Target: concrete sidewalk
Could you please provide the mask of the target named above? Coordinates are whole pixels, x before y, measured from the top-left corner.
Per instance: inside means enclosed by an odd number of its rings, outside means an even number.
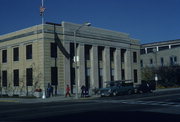
[[[0,98],[0,104],[1,102],[12,103],[45,103],[52,102],[65,101],[63,102],[69,101],[80,100],[93,99],[101,96],[99,95],[93,95],[89,97],[84,98],[80,98],[80,96],[77,100],[73,94],[72,97],[58,96],[56,96],[48,98],[43,99],[41,98]],[[161,93],[165,94],[173,91],[180,91],[180,88],[167,88],[165,89],[158,89],[154,91],[154,93],[158,93],[163,94]]]
[[[180,90],[180,88],[164,88],[162,89],[157,89],[153,92],[157,92],[168,91]]]
[[[79,100],[92,99],[96,97],[101,97],[98,95],[94,95],[90,97],[87,97],[83,98],[79,97],[77,100],[73,94],[71,97],[59,96],[55,96],[48,98],[43,98],[45,99],[41,98],[0,98],[0,103],[3,102],[7,102],[12,103],[10,102],[17,103],[45,103],[52,102],[65,101],[63,102],[68,101]]]

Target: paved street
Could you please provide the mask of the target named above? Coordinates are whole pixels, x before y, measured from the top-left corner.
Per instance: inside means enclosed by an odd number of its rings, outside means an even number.
[[[0,116],[0,121],[4,122],[9,121],[63,121],[61,120],[70,121],[110,121],[120,119],[118,120],[133,121],[162,121],[166,120],[167,121],[180,121],[180,95],[178,90],[173,92],[165,93],[159,93],[137,94],[128,96],[128,95],[114,97],[110,97],[100,98],[99,97],[93,98],[88,98],[76,100],[71,98],[67,98],[70,100],[66,100],[47,102],[27,103],[15,102],[17,101],[0,102],[0,109],[1,107]]]

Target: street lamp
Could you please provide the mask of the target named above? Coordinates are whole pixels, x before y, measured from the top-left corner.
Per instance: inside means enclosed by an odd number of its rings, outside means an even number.
[[[92,24],[90,23],[85,23],[83,24],[76,29],[74,31],[74,51],[75,55],[74,55],[75,69],[75,77],[76,91],[76,96],[75,96],[77,100],[78,98],[78,85],[77,72],[77,56],[76,43],[76,34],[82,27],[86,26],[90,26]]]
[[[155,55],[155,77],[156,89],[157,87],[158,78],[157,73],[157,50],[158,52],[157,48],[153,48],[153,52]]]

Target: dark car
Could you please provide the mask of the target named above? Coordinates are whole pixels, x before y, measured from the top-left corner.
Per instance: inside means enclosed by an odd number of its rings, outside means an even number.
[[[106,82],[107,84],[106,83],[106,88],[101,88],[100,90],[100,94],[102,97],[105,96],[114,96],[122,94],[130,94],[134,93],[134,89],[133,84],[131,81],[127,80],[119,80],[117,81],[112,81]]]
[[[136,93],[146,93],[151,92],[156,89],[155,81],[142,81],[141,84],[135,86],[135,89]]]

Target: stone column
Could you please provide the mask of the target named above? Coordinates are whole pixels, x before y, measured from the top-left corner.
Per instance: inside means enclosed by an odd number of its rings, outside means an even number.
[[[105,87],[105,83],[106,81],[110,81],[110,48],[109,47],[105,47],[104,51],[103,52],[103,80],[104,84],[103,82],[103,87]]]
[[[84,44],[79,44],[77,50],[77,56],[79,57],[79,61],[77,63],[78,66],[77,71],[77,76],[78,78],[77,77],[78,81],[78,91],[80,91],[81,86],[84,85],[85,85],[85,51],[84,46],[85,48]]]
[[[12,52],[13,48],[9,46],[7,48],[7,88],[9,88],[8,91],[8,95],[11,96],[13,95],[12,88],[14,88],[13,81],[13,77],[12,79],[13,73],[13,69],[12,65],[13,61],[13,53]]]
[[[131,53],[130,49],[127,49],[125,53],[125,62],[124,60],[125,66],[125,80],[132,80],[132,66]]]
[[[97,89],[99,86],[98,87],[99,82],[98,84],[99,80],[99,76],[98,67],[98,50],[97,46],[92,46],[90,53],[90,60],[91,64],[90,62],[91,66],[91,77],[90,75],[91,79],[90,77],[91,81],[91,86],[94,90],[95,86]]]
[[[115,77],[114,75],[115,80],[121,80],[121,68],[122,70],[121,63],[121,49],[116,49],[114,55],[114,73]]]
[[[71,85],[71,80],[70,82],[71,77],[70,72],[70,59],[67,59],[64,55],[64,78],[65,82],[64,83],[64,94],[66,90],[65,91],[66,85],[72,86]],[[67,52],[69,53],[70,51],[70,43],[64,43],[64,46]]]
[[[145,48],[145,54],[147,54],[147,48]]]

